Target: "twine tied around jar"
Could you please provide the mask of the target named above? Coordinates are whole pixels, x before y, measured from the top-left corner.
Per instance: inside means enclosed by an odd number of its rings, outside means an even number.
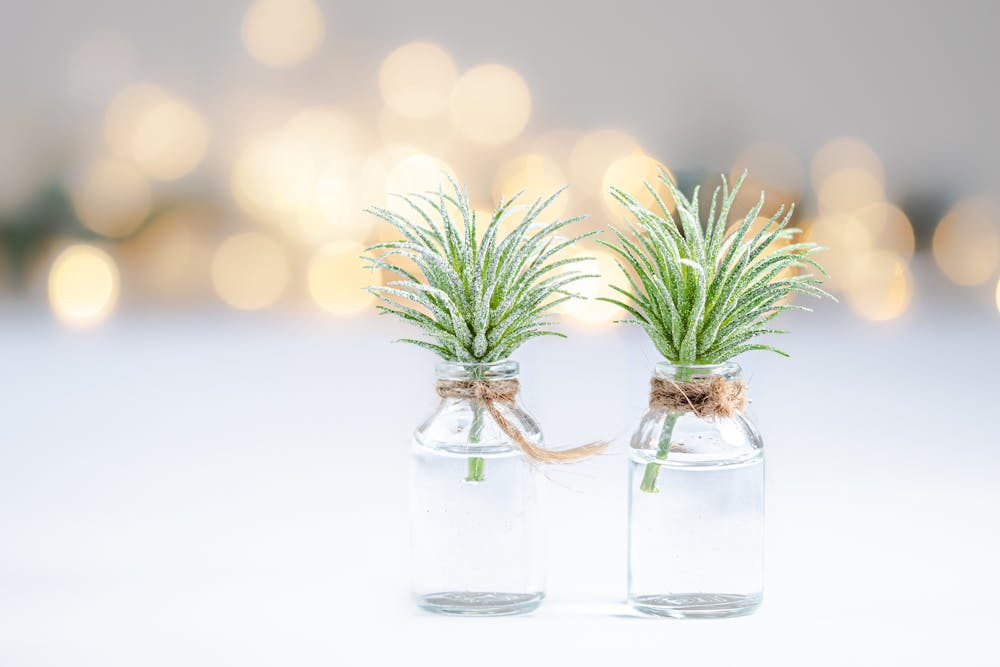
[[[531,460],[542,463],[566,463],[580,460],[598,454],[606,449],[607,442],[595,442],[565,450],[550,450],[539,447],[530,442],[519,429],[508,420],[499,409],[498,404],[514,405],[519,388],[519,380],[509,380],[483,380],[459,381],[439,380],[436,386],[437,394],[442,398],[450,398],[474,401],[484,407],[504,434],[508,436],[522,451]]]
[[[727,380],[718,376],[709,381],[699,381],[677,382],[665,378],[653,377],[651,381],[651,388],[649,404],[651,408],[660,408],[679,413],[691,413],[699,417],[730,417],[734,414],[745,410],[747,402],[745,380]]]

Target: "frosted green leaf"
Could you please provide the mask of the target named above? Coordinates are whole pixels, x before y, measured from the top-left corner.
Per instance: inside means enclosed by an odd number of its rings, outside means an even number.
[[[401,340],[430,350],[449,361],[486,363],[504,360],[521,344],[540,335],[563,335],[549,329],[551,308],[570,298],[578,298],[567,289],[574,281],[594,276],[575,270],[557,270],[587,258],[558,259],[556,255],[594,232],[564,238],[557,233],[584,218],[579,217],[540,223],[539,218],[562,190],[522,208],[522,217],[505,236],[500,229],[501,223],[515,213],[517,196],[500,202],[487,224],[477,219],[465,193],[450,177],[451,190],[399,196],[411,212],[410,216],[372,206],[367,212],[389,223],[403,238],[369,246],[365,257],[369,266],[394,274],[385,284],[367,288],[384,302],[379,311],[399,317],[421,329],[428,340],[405,339]],[[397,257],[413,262],[417,271],[400,267]]]
[[[661,201],[658,213],[648,210],[626,192],[612,186],[610,193],[635,220],[629,223],[630,236],[613,228],[618,243],[601,242],[624,260],[617,263],[628,281],[628,287],[610,286],[629,300],[602,299],[620,306],[631,318],[624,321],[641,325],[665,359],[676,364],[719,364],[747,350],[767,350],[788,356],[772,346],[749,342],[760,336],[787,332],[762,326],[784,310],[809,310],[783,302],[792,292],[816,298],[832,297],[820,287],[822,279],[807,271],[814,269],[824,276],[825,272],[811,254],[823,249],[810,242],[790,242],[801,230],[788,226],[793,212],[782,208],[756,232],[750,231],[764,204],[764,197],[730,230],[728,217],[746,173],[730,188],[723,175],[721,187],[714,190],[707,220],[699,219],[697,187],[688,199],[662,169],[659,178],[667,185],[677,204],[676,219]],[[788,278],[789,270],[801,271]]]

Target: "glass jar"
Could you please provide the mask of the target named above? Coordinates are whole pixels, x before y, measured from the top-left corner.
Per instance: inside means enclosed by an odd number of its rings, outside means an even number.
[[[412,587],[417,604],[424,609],[445,614],[498,615],[525,613],[535,609],[544,597],[541,529],[534,467],[478,401],[460,398],[442,398],[432,415],[414,432],[411,505]],[[507,361],[488,364],[440,363],[436,368],[438,380],[463,382],[517,380],[519,368],[517,362]],[[541,445],[542,435],[536,422],[520,405],[496,401],[496,409],[533,444]]]
[[[628,604],[640,612],[669,617],[727,617],[752,613],[762,602],[764,499],[764,454],[762,441],[753,423],[740,411],[728,417],[699,417],[691,413],[651,407],[642,419],[632,439],[630,452],[628,558]],[[719,377],[728,382],[740,379],[742,369],[735,363],[684,367],[663,362],[655,365],[655,377],[675,383],[710,382]]]

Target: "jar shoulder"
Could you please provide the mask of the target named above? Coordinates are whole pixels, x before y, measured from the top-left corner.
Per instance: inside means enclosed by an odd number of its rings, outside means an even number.
[[[763,440],[756,426],[751,419],[742,413],[727,417],[713,417],[701,418],[689,413],[673,413],[660,409],[651,409],[644,415],[632,437],[630,445],[634,455],[652,455],[666,450],[667,458],[675,463],[740,462],[763,456]]]
[[[415,430],[413,435],[415,444],[420,447],[466,454],[472,453],[495,454],[519,449],[515,442],[505,433],[492,413],[486,406],[475,404],[470,401],[445,399],[438,404],[435,409]],[[534,445],[542,445],[543,435],[537,422],[520,403],[494,403],[494,409],[505,422],[518,431]]]

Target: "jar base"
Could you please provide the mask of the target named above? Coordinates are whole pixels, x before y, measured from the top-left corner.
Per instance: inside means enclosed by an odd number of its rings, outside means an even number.
[[[544,593],[510,593],[459,591],[449,591],[416,596],[418,607],[431,612],[449,615],[488,616],[497,616],[527,614],[537,609],[544,597]]]
[[[674,618],[727,618],[748,615],[754,613],[762,603],[762,593],[742,594],[679,593],[677,594],[630,596],[627,603],[637,611],[651,615]]]

